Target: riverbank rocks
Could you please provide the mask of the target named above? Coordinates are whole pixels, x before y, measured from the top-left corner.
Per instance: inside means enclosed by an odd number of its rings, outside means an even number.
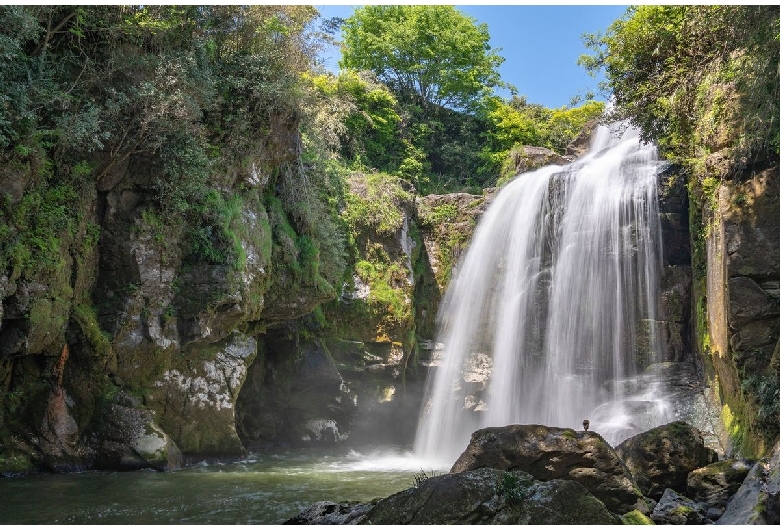
[[[536,425],[510,425],[505,427],[487,428],[473,432],[469,445],[453,466],[451,472],[455,473],[484,468],[524,471],[539,480],[566,479],[576,481],[607,506],[610,511],[621,514],[636,508],[645,513],[649,511],[640,491],[615,451],[600,435],[594,432],[579,432],[569,429]]]
[[[378,502],[366,515],[360,524],[620,524],[620,520],[582,486],[575,482],[567,480],[535,481],[529,474],[520,472],[508,472],[487,468],[429,478],[417,486],[395,494]]]
[[[705,506],[715,514],[722,513],[730,497],[737,492],[752,466],[743,460],[730,459],[714,463],[688,473],[686,493],[689,498]]]
[[[658,503],[649,517],[657,524],[670,524],[674,525],[697,524],[704,524],[705,520],[705,513],[702,506],[670,489],[666,489]]]
[[[717,524],[741,525],[748,524],[780,524],[780,442],[777,442],[769,455],[755,464],[737,492],[729,502],[723,515],[717,520]]]
[[[358,524],[365,518],[365,514],[375,506],[376,500],[368,503],[360,502],[344,502],[336,503],[328,501],[319,501],[282,524],[289,525],[298,525],[302,524],[321,525],[333,525]]]
[[[701,432],[687,423],[678,421],[657,427],[628,439],[621,443],[615,450],[626,466],[644,495],[658,501],[668,487],[676,491],[685,491],[688,474],[692,471],[717,461],[717,453],[705,446]]]
[[[114,397],[103,413],[103,419],[93,436],[95,451],[94,466],[99,469],[116,469],[126,471],[148,468],[164,471],[179,469],[182,464],[182,456],[177,446],[163,430],[155,423],[153,411],[143,408],[140,399],[124,391],[119,391]]]

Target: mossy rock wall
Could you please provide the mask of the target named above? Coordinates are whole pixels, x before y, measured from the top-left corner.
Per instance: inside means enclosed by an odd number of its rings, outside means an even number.
[[[442,298],[460,259],[464,255],[479,220],[496,191],[490,189],[485,195],[479,196],[463,193],[418,197],[416,201],[417,218],[420,228],[420,235],[424,249],[416,269],[419,278],[415,297],[418,302],[416,309],[416,317],[420,336],[430,341],[435,338],[437,312]]]
[[[132,157],[91,184],[51,194],[49,185],[29,179],[28,189],[9,202],[5,211],[7,231],[25,245],[35,244],[22,221],[37,211],[58,208],[71,216],[44,259],[11,260],[0,282],[2,293],[0,378],[3,394],[3,453],[16,470],[21,461],[40,466],[59,439],[45,447],[35,442],[55,390],[68,398],[60,419],[73,427],[56,466],[88,467],[122,459],[118,452],[133,445],[100,438],[124,430],[99,428],[118,391],[134,396],[138,406],[127,417],[153,414],[151,421],[184,457],[242,455],[246,444],[345,438],[350,431],[366,441],[378,438],[400,443],[412,437],[426,374],[419,364],[421,348],[432,343],[439,300],[455,264],[466,246],[486,199],[464,194],[415,200],[413,188],[393,176],[352,174],[344,218],[350,251],[348,281],[337,289],[322,277],[319,243],[297,229],[298,222],[271,188],[273,181],[228,176],[225,190],[209,192],[210,208],[196,222],[167,212],[153,199],[150,184],[155,178],[156,165],[142,157]],[[319,373],[301,378],[313,358],[331,367],[328,378]],[[24,206],[25,192],[39,195],[25,216],[10,210]],[[402,416],[405,427],[382,431],[379,427]],[[236,404],[246,373],[248,382],[236,417]],[[113,457],[100,459],[95,453],[110,445]],[[242,411],[257,411],[262,429]],[[69,355],[62,361],[62,346],[69,345]]]
[[[29,175],[36,168],[20,167],[21,188],[4,199],[0,229],[5,237],[2,253],[5,265],[0,274],[0,432],[0,454],[17,469],[20,461],[42,468],[53,451],[66,458],[61,463],[81,468],[96,465],[95,451],[105,446],[99,425],[116,391],[127,391],[138,398],[140,410],[151,411],[167,437],[187,455],[238,455],[244,451],[235,429],[235,401],[256,350],[253,335],[262,334],[270,324],[299,317],[336,294],[316,269],[317,254],[305,255],[300,245],[287,249],[278,234],[282,225],[296,242],[302,240],[288,214],[267,188],[274,179],[241,178],[241,168],[219,180],[226,187],[208,191],[201,206],[185,215],[158,203],[153,183],[159,170],[150,158],[134,156],[101,172],[97,155],[90,175],[52,169],[41,175]],[[75,426],[66,439],[43,444],[41,428],[54,395],[64,396],[59,419]],[[289,146],[285,144],[286,155],[273,163],[290,162]],[[286,294],[297,302],[286,304]]]
[[[420,363],[433,344],[436,312],[453,267],[464,251],[487,201],[484,197],[462,194],[416,198],[409,184],[391,175],[352,173],[347,179],[346,209],[341,213],[348,230],[349,259],[345,281],[336,298],[305,318],[272,325],[263,341],[259,361],[252,366],[247,384],[239,402],[239,432],[247,445],[332,443],[348,439],[355,443],[409,443],[413,437],[427,374]],[[318,363],[329,368],[318,380],[306,375],[309,365]],[[272,221],[275,239],[288,240],[285,227]],[[295,296],[301,289],[280,289],[289,304],[295,304]],[[280,286],[295,279],[294,267],[289,269]]]
[[[780,432],[780,383],[779,377],[780,292],[780,168],[763,164],[733,175],[729,161],[721,152],[710,156],[693,178],[694,198],[698,203],[692,213],[693,241],[699,252],[694,251],[695,292],[697,343],[709,375],[720,391],[724,429],[723,442],[733,451],[749,456],[761,456]]]

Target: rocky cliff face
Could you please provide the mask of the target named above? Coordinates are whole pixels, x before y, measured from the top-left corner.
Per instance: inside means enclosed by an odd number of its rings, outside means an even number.
[[[324,304],[314,315],[267,330],[262,339],[260,355],[250,370],[246,386],[238,402],[240,434],[250,448],[274,444],[333,444],[349,439],[352,444],[407,444],[414,435],[427,373],[424,364],[433,350],[436,311],[451,271],[465,247],[484,208],[485,198],[466,194],[414,198],[409,192],[361,174],[353,174],[349,179],[349,201],[355,201],[363,218],[354,225],[354,272],[335,299]],[[386,210],[382,217],[375,217],[365,201],[380,202]]]
[[[236,430],[235,404],[249,368],[258,353],[255,335],[276,318],[295,318],[310,311],[330,295],[309,286],[322,280],[313,274],[290,299],[271,298],[287,271],[286,264],[272,261],[272,250],[282,244],[271,231],[277,226],[269,219],[268,194],[259,182],[250,185],[250,178],[223,183],[233,192],[231,230],[238,260],[231,264],[198,251],[191,231],[150,204],[155,187],[149,185],[155,170],[143,157],[130,158],[126,164],[106,169],[91,185],[83,183],[80,196],[71,197],[52,214],[74,223],[53,234],[50,248],[41,248],[38,255],[16,257],[29,262],[10,267],[11,274],[2,276],[0,323],[0,377],[3,400],[2,462],[15,461],[14,468],[33,464],[54,469],[96,467],[175,467],[181,464],[180,451],[187,455],[238,455],[244,450]],[[32,182],[9,209],[24,210],[27,197],[52,191]],[[294,124],[286,133],[288,138],[298,135]],[[52,263],[40,263],[51,254],[56,258]],[[224,243],[214,237],[208,242],[216,246]],[[56,197],[44,204],[49,210]]]
[[[59,239],[50,262],[9,268],[0,278],[0,380],[3,400],[0,470],[108,468],[115,469],[176,468],[189,459],[241,455],[250,447],[284,444],[332,444],[346,440],[405,443],[413,435],[426,373],[420,362],[431,351],[438,300],[484,206],[484,198],[463,194],[415,199],[411,190],[379,188],[369,175],[351,175],[344,215],[351,227],[349,269],[354,272],[344,285],[331,286],[319,272],[322,262],[315,243],[296,232],[296,221],[275,196],[273,177],[258,175],[259,162],[249,164],[242,173],[220,177],[228,221],[222,221],[232,239],[216,234],[216,225],[192,228],[169,218],[151,203],[154,166],[137,156],[112,168],[68,204],[76,221]],[[263,160],[262,167],[281,167],[295,158],[296,125],[292,123],[275,131],[274,160]],[[355,221],[350,205],[370,208],[380,203],[391,222]],[[9,199],[19,206],[32,184]],[[213,255],[220,251],[235,258],[231,261]]]
[[[731,174],[727,161],[715,155],[708,162],[709,188],[700,198],[701,206],[691,224],[699,229],[694,236],[694,244],[699,246],[699,253],[694,255],[694,268],[698,271],[697,322],[699,348],[709,367],[709,376],[719,384],[722,400],[722,417],[727,431],[724,435],[730,446],[751,455],[762,455],[780,432],[778,367],[778,343],[780,320],[780,308],[778,301],[780,282],[780,174],[777,167],[758,166],[746,169],[738,178]]]

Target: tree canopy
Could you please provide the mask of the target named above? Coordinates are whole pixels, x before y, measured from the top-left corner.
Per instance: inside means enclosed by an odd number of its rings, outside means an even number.
[[[641,129],[645,138],[656,141],[670,153],[682,158],[699,156],[697,149],[718,150],[728,145],[746,155],[780,148],[780,107],[778,103],[777,65],[780,60],[780,40],[777,33],[780,11],[777,6],[641,6],[630,8],[622,18],[615,21],[603,35],[589,35],[585,42],[595,53],[581,58],[581,63],[592,70],[605,72],[609,90],[615,97],[616,118],[627,118]]]
[[[497,70],[504,59],[489,44],[488,27],[461,13],[452,6],[429,5],[421,6],[399,6],[377,5],[357,8],[352,17],[346,20],[343,30],[344,40],[341,68],[373,71],[380,80],[402,95],[416,95],[425,105],[433,104],[454,109],[469,109],[494,87],[503,85]]]

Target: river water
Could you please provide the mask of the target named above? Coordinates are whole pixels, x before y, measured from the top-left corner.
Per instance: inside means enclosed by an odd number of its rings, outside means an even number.
[[[412,486],[415,475],[424,470],[430,477],[432,470],[408,452],[380,450],[362,454],[345,449],[323,450],[306,449],[267,455],[250,454],[245,460],[227,463],[197,464],[175,472],[140,471],[136,472],[88,472],[56,475],[48,474],[0,479],[0,518],[3,524],[280,524],[316,501],[370,500],[377,497],[384,497]]]

